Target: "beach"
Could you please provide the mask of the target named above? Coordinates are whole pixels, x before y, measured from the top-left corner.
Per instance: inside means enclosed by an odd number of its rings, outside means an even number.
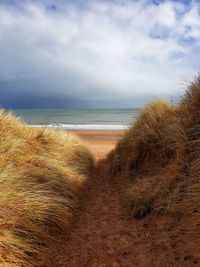
[[[89,147],[93,153],[97,161],[98,160],[105,158],[108,153],[113,149],[114,149],[116,144],[120,138],[124,135],[125,131],[121,130],[114,130],[116,131],[108,130],[85,130],[80,131],[70,131],[75,134],[76,134],[86,143],[87,143]]]

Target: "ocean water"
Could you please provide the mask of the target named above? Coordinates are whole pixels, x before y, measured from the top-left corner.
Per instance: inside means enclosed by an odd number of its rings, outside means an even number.
[[[21,119],[27,123],[32,126],[40,127],[44,125],[48,128],[60,129],[79,130],[106,130],[104,129],[115,130],[126,129],[129,125],[133,123],[137,116],[140,109],[32,109],[24,109],[22,110],[18,109],[16,110],[11,110],[17,117],[21,117]]]

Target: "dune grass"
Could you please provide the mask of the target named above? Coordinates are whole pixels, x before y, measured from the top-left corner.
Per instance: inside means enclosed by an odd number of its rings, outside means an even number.
[[[11,114],[7,114],[2,110],[0,113],[0,218],[0,266],[48,266],[48,254],[52,251],[55,244],[59,242],[64,242],[70,218],[74,209],[77,205],[82,188],[91,168],[94,163],[93,157],[86,146],[82,143],[78,137],[70,134],[43,129],[31,129]]]
[[[128,130],[123,138],[119,142],[115,150],[108,155],[108,162],[110,162],[110,174],[113,176],[118,176],[122,179],[129,178],[129,184],[125,193],[125,203],[129,208],[130,212],[134,214],[136,218],[144,218],[148,213],[166,214],[180,210],[195,217],[197,223],[197,218],[200,214],[200,146],[200,76],[198,76],[193,83],[191,83],[180,103],[174,106],[161,99],[157,99],[144,107],[133,126]]]

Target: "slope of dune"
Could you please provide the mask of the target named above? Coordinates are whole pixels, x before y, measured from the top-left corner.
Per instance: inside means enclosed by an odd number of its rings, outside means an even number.
[[[128,130],[123,138],[119,142],[114,150],[108,155],[107,160],[110,166],[109,172],[112,177],[116,177],[127,181],[127,185],[124,190],[124,203],[129,213],[147,227],[148,235],[155,236],[157,243],[162,242],[166,245],[164,251],[160,251],[158,267],[167,262],[168,250],[167,246],[174,246],[174,259],[173,264],[176,266],[195,266],[199,264],[200,250],[199,246],[200,234],[200,175],[199,171],[200,159],[200,77],[197,77],[195,81],[191,83],[180,103],[175,106],[173,106],[163,100],[158,99],[149,104],[141,111],[135,124]]]
[[[66,241],[66,234],[71,216],[79,201],[79,197],[90,170],[94,163],[93,157],[86,146],[74,135],[42,129],[31,129],[10,114],[6,114],[1,110],[0,115],[0,223],[0,266],[52,266],[48,261],[49,257],[55,246]]]

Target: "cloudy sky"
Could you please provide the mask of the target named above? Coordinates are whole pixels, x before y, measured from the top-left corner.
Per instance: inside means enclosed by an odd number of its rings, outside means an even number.
[[[137,107],[142,105],[150,99],[156,96],[162,96],[173,100],[183,93],[186,85],[198,72],[200,65],[200,1],[184,0],[180,1],[164,0],[51,0],[0,0],[0,105],[7,108],[38,108],[89,107]]]

